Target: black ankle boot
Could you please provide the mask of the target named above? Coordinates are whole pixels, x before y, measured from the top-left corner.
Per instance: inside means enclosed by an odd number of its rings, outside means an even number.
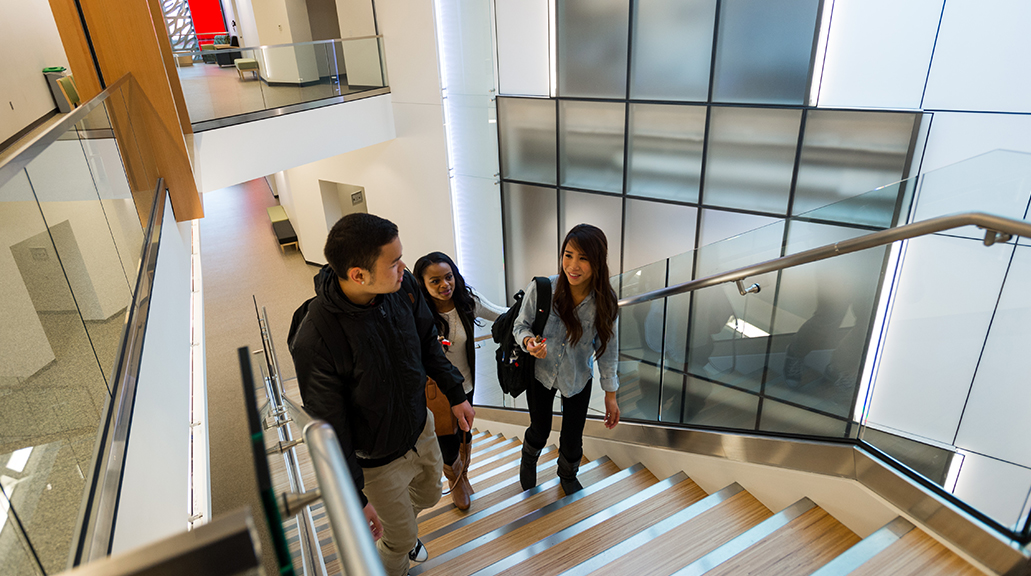
[[[529,490],[537,485],[536,467],[542,448],[534,449],[528,444],[524,442],[522,448],[522,456],[520,468],[520,483],[523,490]]]
[[[563,492],[567,495],[580,491],[583,487],[576,477],[580,466],[580,460],[571,461],[566,459],[560,452],[558,459],[558,474]]]

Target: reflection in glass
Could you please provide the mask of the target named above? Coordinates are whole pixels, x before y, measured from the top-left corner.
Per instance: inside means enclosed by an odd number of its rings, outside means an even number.
[[[501,174],[503,178],[508,179],[549,184],[556,184],[556,106],[554,100],[515,98],[500,98],[496,99],[500,140]]]
[[[634,5],[634,27],[631,72],[631,99],[706,101],[708,97],[709,78],[716,0],[638,0]]]
[[[914,135],[914,124],[919,118],[917,114],[899,113],[812,110],[807,115],[794,198],[792,209],[793,214],[801,214],[897,182],[903,178]],[[842,210],[836,216],[850,222],[889,227],[896,207],[895,196],[885,193],[882,205],[858,222],[849,210]]]
[[[607,98],[626,98],[627,74],[629,0],[557,0],[558,44],[558,94],[564,96]]]
[[[623,165],[625,114],[625,103],[569,101],[560,101],[559,157],[560,161],[560,184],[565,187],[621,193],[623,188]]]
[[[713,102],[728,102],[802,105],[805,98],[819,4],[819,0],[784,0],[777,2],[762,0],[725,0],[721,3],[713,84]]]
[[[664,301],[660,299],[620,309],[619,335],[620,339],[620,406],[627,417],[654,420],[658,418],[661,367],[663,343]],[[636,270],[629,271],[621,276],[619,297],[626,297],[640,294],[664,287],[666,279],[666,261],[662,260]]]
[[[685,382],[684,410],[682,416],[682,423],[694,425],[745,430],[754,430],[759,397],[751,393],[710,381],[703,377],[689,375],[684,378]]]
[[[706,108],[702,106],[684,106],[631,104],[630,115],[630,145],[628,177],[628,195],[668,199],[694,203],[698,201],[705,128]]]
[[[713,107],[711,111],[709,144],[707,154],[703,201],[706,205],[745,209],[782,214],[786,213],[797,145],[801,114],[801,110]]]
[[[839,417],[849,417],[868,339],[873,308],[881,281],[881,274],[886,248],[876,248],[783,270],[781,276],[774,331],[775,337],[770,359],[766,390],[768,394]],[[865,234],[865,230],[801,222],[790,222],[787,250],[792,253]]]
[[[608,241],[608,264],[610,275],[615,275],[619,273],[621,257],[622,201],[621,197],[564,190],[559,191],[559,243],[574,225],[585,223],[596,226],[604,232]]]
[[[510,183],[502,183],[502,203],[504,218],[507,295],[509,301],[516,292],[525,288],[534,276],[549,276],[557,273],[559,244],[556,190],[548,188]]]
[[[10,469],[0,469],[4,472],[0,479],[0,563],[4,568],[4,573],[13,576],[42,576],[43,572],[41,567],[34,558],[30,545],[15,516],[15,512],[11,507],[7,494],[12,493],[19,479],[10,477]],[[6,457],[0,455],[0,462]]]
[[[759,426],[759,430],[808,435],[842,438],[846,436],[847,421],[835,418],[812,411],[772,400],[768,398],[763,401],[761,420]]]

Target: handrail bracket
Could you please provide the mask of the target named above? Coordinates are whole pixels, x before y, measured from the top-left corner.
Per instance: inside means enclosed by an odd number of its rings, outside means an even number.
[[[1001,232],[980,226],[978,227],[985,230],[984,246],[991,246],[997,243],[1004,243],[1010,241],[1012,238],[1012,234]]]
[[[736,280],[736,285],[739,292],[742,296],[752,293],[753,294],[761,292],[761,287],[758,283],[754,283],[746,289],[743,283],[743,279]]]

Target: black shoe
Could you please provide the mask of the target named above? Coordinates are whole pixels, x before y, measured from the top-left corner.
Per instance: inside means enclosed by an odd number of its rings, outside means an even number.
[[[428,558],[428,552],[419,538],[418,538],[412,550],[408,554],[409,560],[414,563],[420,563],[425,562]]]
[[[795,356],[791,353],[790,346],[785,355],[783,374],[786,383],[790,388],[795,388],[800,385],[804,369],[804,358]]]
[[[534,449],[528,444],[524,442],[522,449],[522,457],[520,467],[520,484],[523,490],[529,490],[537,485],[537,481],[536,468],[542,449]]]
[[[560,452],[558,459],[558,474],[563,492],[568,496],[583,489],[582,485],[576,478],[580,464],[580,460],[571,461],[566,459]]]

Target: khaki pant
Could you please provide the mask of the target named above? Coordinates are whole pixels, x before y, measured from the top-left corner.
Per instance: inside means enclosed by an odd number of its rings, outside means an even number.
[[[433,414],[427,410],[427,423],[417,441],[416,446],[402,457],[384,466],[364,469],[365,485],[363,492],[376,511],[383,526],[383,535],[376,545],[386,572],[390,576],[406,576],[409,568],[408,554],[415,545],[418,531],[417,514],[439,502],[442,492],[442,461],[434,430]]]

